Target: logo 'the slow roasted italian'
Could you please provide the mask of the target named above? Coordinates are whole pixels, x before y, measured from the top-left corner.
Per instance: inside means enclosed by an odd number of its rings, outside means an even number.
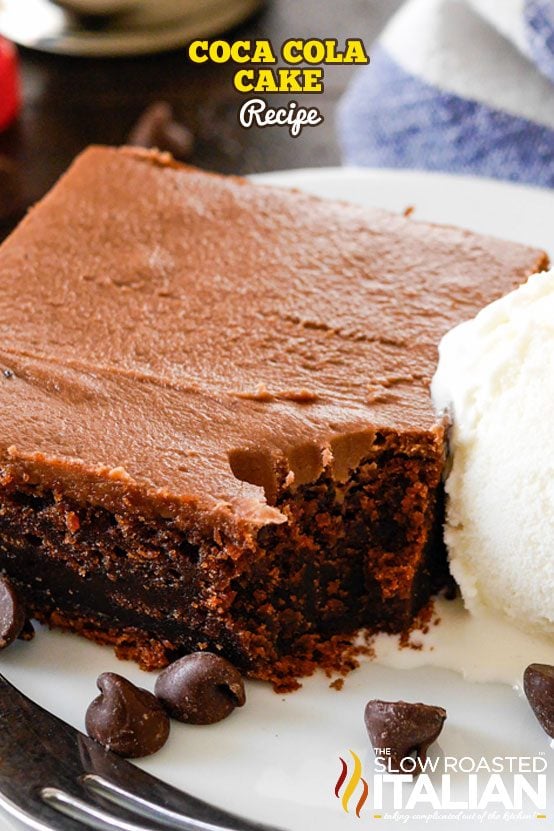
[[[507,819],[527,818],[546,818],[548,761],[544,753],[536,756],[461,756],[437,755],[419,760],[420,771],[406,764],[414,762],[414,756],[407,756],[399,763],[392,761],[390,748],[378,748],[373,770],[364,772],[360,758],[351,748],[348,752],[351,759],[339,758],[341,769],[334,787],[334,793],[343,811],[353,817],[360,818],[362,809],[386,812],[372,814],[377,819],[395,817],[387,811],[470,811],[469,817],[481,822],[503,808]]]
[[[353,769],[349,773],[349,766],[343,758],[339,757],[341,764],[341,770],[335,786],[335,796],[340,799],[343,810],[348,814],[350,803],[357,791],[357,801],[354,808],[355,814],[359,818],[362,809],[367,799],[369,791],[369,787],[367,782],[362,776],[362,765],[359,757],[354,751],[348,750],[353,760]]]

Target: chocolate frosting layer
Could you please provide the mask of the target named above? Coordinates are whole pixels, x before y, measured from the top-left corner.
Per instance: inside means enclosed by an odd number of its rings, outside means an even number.
[[[0,314],[2,320],[0,454],[8,464],[25,467],[30,476],[70,479],[78,492],[80,478],[95,479],[99,495],[117,487],[156,494],[171,503],[226,511],[254,524],[285,519],[265,502],[273,503],[281,476],[292,486],[315,478],[324,464],[333,464],[339,478],[371,447],[375,427],[418,433],[439,431],[428,395],[440,338],[446,331],[547,264],[543,253],[455,228],[432,226],[399,216],[205,173],[176,163],[168,156],[146,151],[93,147],[84,152],[51,192],[28,216],[0,249]]]

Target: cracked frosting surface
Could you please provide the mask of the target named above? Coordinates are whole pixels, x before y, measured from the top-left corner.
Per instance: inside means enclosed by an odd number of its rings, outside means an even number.
[[[428,431],[437,428],[428,389],[436,364],[438,342],[446,331],[547,264],[541,252],[456,229],[428,225],[395,215],[200,172],[152,152],[94,147],[86,150],[48,196],[29,215],[0,249],[1,393],[0,449],[4,459],[54,460],[59,477],[64,470],[111,471],[109,475],[198,504],[239,506],[244,517],[279,520],[276,510],[264,507],[264,491],[272,499],[267,470],[284,464],[300,482],[329,460],[345,467],[341,454],[361,453],[376,425],[399,431]]]

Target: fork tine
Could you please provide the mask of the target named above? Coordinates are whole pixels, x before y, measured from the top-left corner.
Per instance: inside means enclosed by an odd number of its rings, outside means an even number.
[[[204,821],[200,819],[188,818],[169,809],[145,799],[112,783],[101,776],[94,774],[87,774],[81,779],[85,787],[94,793],[120,806],[129,810],[146,819],[153,820],[172,829],[179,829],[183,831],[233,831],[228,826],[216,825]]]
[[[151,829],[112,815],[105,811],[90,804],[79,798],[67,793],[61,789],[45,787],[41,791],[41,797],[46,803],[57,811],[97,831],[153,831]]]
[[[12,819],[16,821],[18,827],[22,826],[26,829],[32,829],[32,831],[83,831],[81,824],[69,817],[49,814],[49,816],[44,815],[32,810],[31,806],[24,808],[8,799],[2,794],[0,794],[0,809],[4,811]]]
[[[280,831],[276,828],[242,818],[223,810],[165,783],[105,749],[90,738],[81,735],[79,739],[83,771],[86,775],[81,778],[81,784],[86,788],[95,790],[97,795],[151,820],[162,826],[178,829],[193,827],[195,831]],[[109,789],[100,794],[100,790],[107,781]],[[155,818],[151,811],[151,805],[156,810]],[[191,820],[197,824],[191,827]]]

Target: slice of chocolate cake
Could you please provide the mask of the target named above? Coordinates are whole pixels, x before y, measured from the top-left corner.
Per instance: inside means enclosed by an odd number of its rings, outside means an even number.
[[[119,653],[152,669],[187,651],[207,648],[224,654],[253,677],[276,680],[311,669],[331,637],[363,626],[390,631],[404,630],[427,599],[444,562],[437,532],[446,428],[435,420],[428,391],[442,334],[547,264],[544,253],[453,228],[433,226],[390,214],[199,172],[153,152],[93,148],[85,152],[0,249],[0,397],[0,566],[16,581],[38,618],[116,646]]]

